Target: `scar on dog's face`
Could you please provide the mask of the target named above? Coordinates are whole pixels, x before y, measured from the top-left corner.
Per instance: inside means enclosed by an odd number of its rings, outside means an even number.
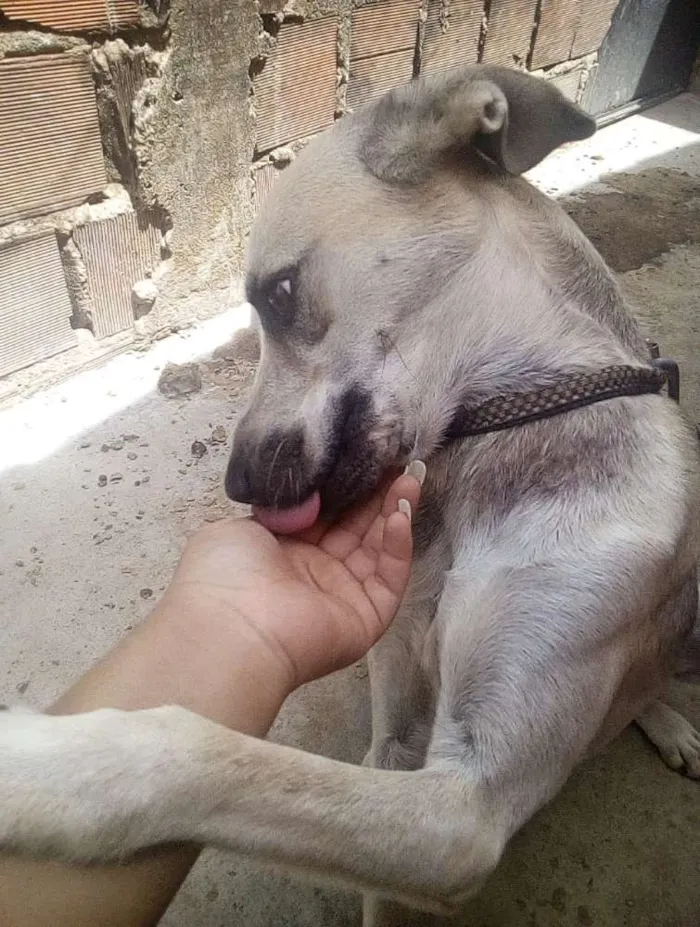
[[[488,68],[470,68],[449,77],[412,83],[336,124],[333,129],[314,139],[279,177],[254,226],[248,252],[247,298],[258,314],[261,331],[261,359],[249,406],[237,427],[226,482],[229,497],[268,510],[294,509],[318,492],[323,513],[335,514],[375,487],[388,469],[406,462],[449,402],[452,358],[446,308],[456,292],[466,304],[470,298],[460,277],[477,252],[486,220],[481,188],[528,168],[564,140],[591,134],[592,121],[550,86],[520,73]],[[519,117],[525,104],[528,118]]]

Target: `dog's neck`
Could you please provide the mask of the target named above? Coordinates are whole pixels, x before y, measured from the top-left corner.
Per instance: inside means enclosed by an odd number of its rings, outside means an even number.
[[[415,450],[419,454],[430,454],[440,443],[459,411],[466,406],[473,408],[500,396],[548,389],[578,374],[597,374],[601,369],[618,365],[639,366],[649,359],[631,349],[602,321],[580,307],[575,299],[552,291],[536,267],[529,266],[525,260],[503,261],[502,256],[486,254],[485,250],[456,274],[447,292],[441,293],[438,310],[443,320],[437,324],[443,334],[435,345],[430,386],[419,400],[418,431]],[[500,280],[490,280],[484,270],[484,266],[499,266]],[[470,293],[472,303],[467,307],[463,306],[464,292]],[[416,350],[415,364],[422,362]],[[611,296],[620,299],[614,290]]]

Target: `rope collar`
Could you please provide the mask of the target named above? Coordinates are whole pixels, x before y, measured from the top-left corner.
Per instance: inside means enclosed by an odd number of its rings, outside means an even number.
[[[678,366],[674,361],[653,357],[651,366],[639,367],[628,365],[615,365],[602,368],[598,371],[573,374],[563,378],[556,384],[526,392],[501,394],[475,406],[463,405],[458,409],[443,438],[443,447],[457,439],[496,432],[551,417],[586,406],[618,397],[659,393],[666,383],[670,398],[679,401],[679,381]]]

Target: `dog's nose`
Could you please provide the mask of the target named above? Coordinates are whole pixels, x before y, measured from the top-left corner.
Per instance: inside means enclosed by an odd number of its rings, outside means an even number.
[[[233,449],[225,477],[226,494],[234,501],[266,507],[284,508],[297,505],[311,489],[309,477],[310,467],[306,457],[303,431],[298,428],[290,431],[275,430],[261,440],[253,440],[244,434],[234,436]]]
[[[245,504],[250,504],[254,501],[253,492],[253,477],[251,464],[245,457],[234,453],[228,463],[225,479],[225,490],[228,497],[233,500]]]

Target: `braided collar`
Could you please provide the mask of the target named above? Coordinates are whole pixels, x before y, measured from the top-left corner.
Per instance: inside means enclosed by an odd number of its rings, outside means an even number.
[[[464,405],[458,409],[443,438],[443,447],[456,439],[500,431],[543,419],[599,402],[618,397],[658,393],[668,381],[670,397],[678,401],[678,368],[675,362],[656,358],[649,367],[638,367],[627,365],[615,365],[602,368],[595,372],[579,373],[564,377],[556,384],[531,391],[501,394],[474,406]]]

